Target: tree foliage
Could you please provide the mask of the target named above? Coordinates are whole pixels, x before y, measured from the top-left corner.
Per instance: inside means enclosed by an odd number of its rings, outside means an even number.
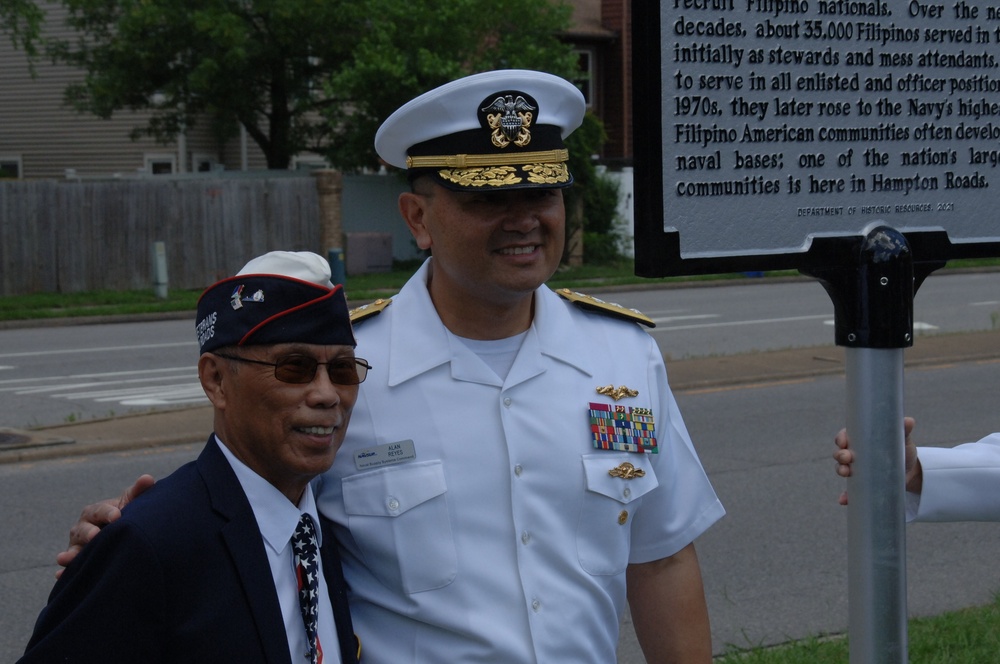
[[[617,182],[598,173],[593,156],[599,153],[607,138],[603,125],[599,119],[588,112],[581,126],[565,141],[570,152],[569,166],[574,178],[574,185],[565,191],[567,211],[579,210],[581,219],[571,221],[581,223],[583,232],[583,254],[586,261],[592,264],[604,264],[611,263],[620,258],[620,244],[623,238],[619,224],[620,220],[618,211],[619,189]]]
[[[33,0],[0,0],[0,30],[8,36],[15,47],[21,49],[31,58],[37,55],[41,28],[45,13]]]
[[[324,153],[334,165],[348,170],[376,164],[372,144],[375,129],[388,113],[414,94],[467,73],[504,66],[538,68],[565,74],[573,71],[569,48],[555,37],[568,26],[569,10],[561,1],[509,0],[499,4],[467,0],[117,0],[59,0],[69,9],[69,22],[80,38],[54,44],[50,51],[55,59],[83,68],[85,79],[67,89],[67,99],[76,109],[106,118],[121,110],[150,111],[150,121],[132,133],[170,142],[180,130],[210,117],[221,138],[234,134],[238,122],[265,153],[269,168],[286,168],[295,154],[307,150]]]
[[[76,109],[105,118],[122,109],[152,111],[148,125],[135,129],[133,135],[148,135],[166,143],[174,139],[178,131],[208,116],[223,130],[242,124],[265,154],[270,168],[286,168],[292,156],[315,140],[316,122],[308,117],[322,105],[315,88],[328,63],[342,62],[350,57],[350,42],[340,36],[356,34],[364,23],[361,4],[319,0],[62,0],[69,11],[68,23],[79,34],[77,40],[60,42],[51,48],[55,58],[84,69],[85,79],[67,89],[67,99]]]
[[[557,35],[569,27],[571,8],[559,0],[505,0],[501,2],[483,2],[479,0],[426,0],[416,3],[405,0],[364,0],[372,9],[373,19],[353,58],[331,76],[326,87],[329,98],[339,101],[329,108],[327,115],[331,129],[327,154],[332,163],[344,168],[373,164],[371,145],[377,127],[390,113],[408,100],[429,89],[471,73],[500,68],[521,68],[538,69],[569,77],[574,73],[575,61],[569,46],[559,41]]]

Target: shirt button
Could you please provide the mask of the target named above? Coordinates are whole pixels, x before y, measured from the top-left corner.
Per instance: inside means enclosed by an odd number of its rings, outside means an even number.
[[[541,604],[539,600],[535,599],[534,599],[531,604],[532,608],[536,613],[540,610]]]
[[[514,472],[516,476],[520,477],[522,474],[523,470],[522,466],[519,464],[514,467]]]
[[[511,406],[512,400],[508,397],[507,397],[503,399],[503,402],[504,406],[509,408]]]
[[[390,511],[398,511],[400,504],[397,499],[393,497],[388,499],[387,506]]]
[[[618,517],[618,524],[623,525],[627,522],[628,518],[628,512],[624,510],[622,511],[621,511]]]
[[[521,535],[521,540],[523,544],[527,545],[529,542],[531,538],[530,534],[526,531],[523,531]]]
[[[630,488],[625,488],[623,492],[623,494],[625,498],[629,498],[631,496],[631,492]]]

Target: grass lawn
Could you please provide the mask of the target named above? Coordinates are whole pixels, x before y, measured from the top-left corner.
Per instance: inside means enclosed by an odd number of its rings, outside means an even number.
[[[993,604],[944,614],[934,617],[911,619],[908,625],[908,664],[994,664],[1000,660],[1000,595],[996,595]],[[849,646],[847,636],[827,637],[820,637],[769,648],[734,649],[725,655],[715,659],[715,664],[849,664]]]

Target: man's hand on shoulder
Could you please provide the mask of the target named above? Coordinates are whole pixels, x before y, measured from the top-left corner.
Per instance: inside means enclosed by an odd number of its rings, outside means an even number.
[[[147,474],[142,474],[133,485],[125,489],[119,497],[88,505],[83,509],[79,521],[70,529],[69,544],[67,550],[58,554],[55,561],[63,568],[69,565],[86,544],[90,542],[100,531],[105,526],[120,518],[122,509],[135,498],[154,485],[155,479]],[[56,572],[57,579],[61,576],[63,569]]]

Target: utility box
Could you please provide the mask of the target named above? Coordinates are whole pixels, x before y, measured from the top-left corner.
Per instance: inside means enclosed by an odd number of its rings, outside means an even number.
[[[388,233],[366,232],[346,233],[346,269],[347,275],[357,275],[378,272],[391,272],[393,259],[392,244],[392,235]]]

